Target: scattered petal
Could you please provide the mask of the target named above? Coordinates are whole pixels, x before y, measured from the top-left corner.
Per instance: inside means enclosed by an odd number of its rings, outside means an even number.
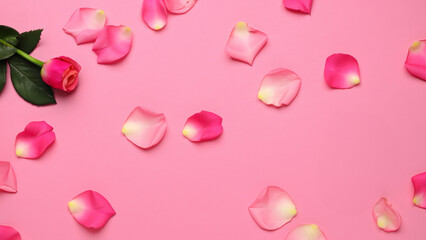
[[[340,54],[334,54],[328,57],[326,61],[324,75],[326,83],[332,88],[344,89],[348,89],[359,84],[360,82],[360,72],[358,63],[356,59],[350,55],[344,54],[338,53]]]
[[[97,54],[97,62],[100,64],[107,64],[116,62],[124,58],[129,53],[132,46],[132,32],[130,28],[122,25],[119,26],[107,25],[101,32],[93,46],[92,50]]]
[[[426,210],[426,172],[413,176],[411,179],[414,187],[414,192],[413,203],[417,206],[421,208],[425,208]]]
[[[269,186],[264,189],[253,203],[249,207],[249,211],[252,217],[258,225],[262,228],[266,230],[275,230],[283,226],[287,223],[292,220],[297,213],[296,207],[293,201],[289,195],[282,189],[278,187],[273,186]]]
[[[310,14],[311,10],[312,2],[312,0],[283,0],[284,6],[288,9],[294,11]]]
[[[122,128],[122,132],[126,137],[130,141],[134,144],[144,149],[150,148],[156,145],[161,141],[165,134],[167,126],[165,116],[163,113],[157,113],[147,110],[143,109],[140,107],[136,107],[131,113],[124,124]]]
[[[24,131],[18,134],[16,138],[15,146],[16,154],[18,157],[31,159],[35,159],[41,156],[45,151],[55,140],[55,134],[52,130],[54,129],[44,121],[34,121],[36,122],[31,122],[25,127]]]
[[[159,30],[165,27],[165,26],[167,22],[167,11],[166,6],[164,2],[164,0],[144,0],[143,3],[142,12],[142,16],[143,20],[147,25],[149,27],[154,30]]]
[[[13,228],[9,226],[0,225],[0,239],[3,240],[21,240],[21,236],[20,236],[19,232],[18,232]]]
[[[304,225],[301,225],[295,228],[287,235],[286,240],[326,240],[326,238],[324,234],[319,227],[315,224],[308,224]]]
[[[263,102],[268,105],[273,105],[277,107],[285,105],[289,105],[297,95],[299,91],[301,83],[301,78],[295,73],[289,70],[282,68],[278,68],[268,73],[263,79],[260,86],[258,93],[258,98]]]
[[[165,4],[168,11],[172,13],[179,14],[185,13],[191,9],[195,4],[197,0],[164,0]]]
[[[98,229],[103,227],[107,223],[111,217],[115,215],[116,213],[108,201],[100,194],[96,192],[91,190],[86,191],[81,193],[72,199],[68,204],[69,210],[77,222],[84,226],[88,228],[94,229]]]
[[[199,142],[211,140],[215,139],[221,135],[223,131],[222,122],[222,118],[214,113],[206,111],[202,111],[195,114],[188,118],[183,129],[183,135],[188,139],[193,142]]]
[[[252,65],[255,58],[262,49],[266,45],[268,38],[266,34],[251,27],[249,27],[247,23],[243,22],[238,22],[234,28],[231,34],[227,43],[226,50],[227,54],[232,58]]]
[[[407,58],[405,64],[405,66],[409,73],[410,73],[414,76],[423,80],[426,81],[426,40],[421,40],[413,43],[410,48],[408,52]]]
[[[394,209],[387,199],[382,197],[376,204],[373,209],[373,216],[376,222],[377,226],[387,232],[391,232],[396,231],[400,228],[401,224],[401,217],[398,212]]]
[[[94,42],[106,24],[106,16],[103,10],[101,10],[90,8],[81,8],[76,10],[66,24],[63,29],[67,33],[74,37],[77,44],[81,44],[85,43]]]
[[[16,177],[13,169],[10,163],[8,162],[0,161],[0,190],[7,192],[14,193],[18,192],[17,191],[17,186]]]

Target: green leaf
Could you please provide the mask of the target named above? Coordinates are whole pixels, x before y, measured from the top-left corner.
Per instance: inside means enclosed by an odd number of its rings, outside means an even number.
[[[5,85],[6,81],[6,61],[2,60],[4,61],[0,61],[0,92],[2,91]]]
[[[4,45],[0,43],[0,60],[3,60],[8,58],[12,56],[16,53],[16,48],[9,46]]]
[[[56,104],[53,91],[51,87],[46,84],[42,79],[40,74],[41,68],[31,63],[19,56],[16,55],[8,59],[10,65],[11,77],[13,85],[17,93],[25,100],[35,105],[41,105]]]
[[[29,54],[34,50],[38,43],[40,39],[41,33],[44,30],[42,29],[37,29],[39,30],[34,30],[22,33],[18,36],[17,37],[17,38],[19,42],[17,46],[17,48]]]
[[[16,37],[20,34],[16,31],[16,30],[7,26],[1,25],[0,26],[0,39],[1,39],[5,41],[14,46],[18,44],[18,41]],[[16,53],[16,49],[14,47],[5,45],[0,43],[0,60],[6,59],[12,56]]]

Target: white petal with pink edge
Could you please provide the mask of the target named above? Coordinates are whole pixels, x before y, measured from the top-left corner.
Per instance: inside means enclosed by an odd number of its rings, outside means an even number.
[[[35,121],[29,123],[25,128],[23,132],[19,133],[16,138],[15,145],[15,151],[17,156],[22,158],[35,159],[40,157],[45,151],[55,140],[55,134],[52,127],[44,121]]]
[[[122,25],[119,26],[107,25],[101,32],[94,44],[92,50],[96,53],[97,57],[97,62],[100,64],[108,64],[117,62],[121,60],[128,55],[132,46],[132,38],[133,40],[132,32],[130,28]]]
[[[302,225],[298,226],[291,231],[284,240],[326,240],[326,238],[324,234],[319,227],[315,224],[304,224],[306,225]]]
[[[90,42],[94,42],[106,24],[106,16],[103,10],[96,9],[90,8],[80,8],[75,11],[64,27],[63,30],[74,38],[77,44],[81,44]]]
[[[13,168],[9,162],[0,161],[0,190],[5,192],[16,193],[17,191],[17,183],[15,173],[13,169]]]
[[[376,223],[378,227],[387,232],[392,232],[396,231],[400,228],[402,220],[400,215],[392,205],[386,198],[382,197],[375,205],[373,209],[373,216]]]

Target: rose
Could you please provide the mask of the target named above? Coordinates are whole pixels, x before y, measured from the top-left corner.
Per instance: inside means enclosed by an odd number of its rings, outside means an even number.
[[[81,69],[81,66],[71,58],[62,56],[55,58],[51,59],[45,62],[41,70],[41,76],[44,82],[54,88],[62,90],[68,92],[73,91],[77,85],[79,80],[78,75]]]

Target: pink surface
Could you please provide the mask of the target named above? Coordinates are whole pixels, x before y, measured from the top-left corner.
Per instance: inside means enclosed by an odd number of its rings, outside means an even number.
[[[82,65],[79,87],[70,94],[56,93],[58,105],[38,108],[20,99],[9,80],[0,96],[0,161],[12,161],[19,184],[19,192],[15,194],[0,193],[0,225],[12,226],[19,231],[24,239],[99,240],[134,239],[205,239],[282,240],[295,225],[316,223],[329,239],[353,239],[424,240],[426,236],[426,211],[412,204],[413,189],[410,179],[413,175],[426,171],[425,151],[426,131],[426,82],[409,75],[403,65],[411,42],[426,38],[426,2],[422,0],[396,1],[376,0],[314,0],[311,15],[293,13],[285,9],[280,0],[260,1],[233,0],[199,1],[186,15],[170,15],[168,25],[162,31],[154,32],[143,23],[140,14],[142,0],[119,2],[110,0],[76,1],[21,0],[2,5],[0,21],[21,31],[44,27],[42,39],[33,56],[46,60],[61,55],[70,56]],[[98,65],[90,44],[76,46],[74,39],[61,29],[74,11],[81,7],[91,7],[105,10],[109,23],[128,25],[135,35],[130,55],[116,65]],[[298,206],[298,214],[287,226],[275,231],[263,231],[251,218],[247,208],[262,189],[269,185],[279,186],[287,191]],[[138,105],[166,114],[168,123],[167,134],[159,145],[147,152],[127,142],[120,130],[129,113]],[[279,67],[293,69],[304,81],[296,100],[288,107],[279,109],[268,107],[257,99],[257,90],[262,77],[270,70]],[[105,195],[117,213],[102,230],[95,232],[87,230],[76,222],[68,212],[67,203],[77,193],[89,188]],[[253,67],[230,59],[224,52],[229,33],[237,21],[245,21],[268,34],[269,42],[257,57]],[[39,160],[18,159],[14,152],[14,138],[28,122],[43,120],[54,126],[57,139]],[[362,83],[355,88],[343,91],[328,88],[323,78],[326,57],[337,52],[344,52],[355,56],[360,64]],[[195,144],[182,137],[182,128],[188,116],[203,109],[207,109],[223,117],[224,134],[215,141]],[[402,227],[397,233],[387,233],[377,228],[371,216],[372,207],[381,196],[387,197],[402,216]]]

